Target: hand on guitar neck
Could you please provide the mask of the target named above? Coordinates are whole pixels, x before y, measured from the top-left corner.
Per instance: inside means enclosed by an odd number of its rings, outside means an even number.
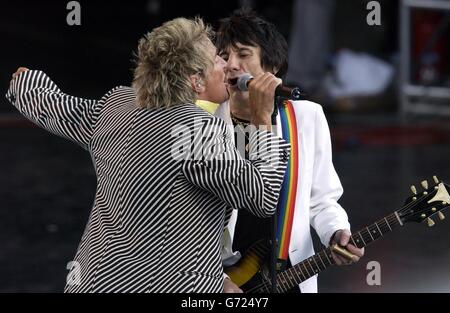
[[[345,229],[342,229],[335,232],[330,242],[330,246],[337,244],[341,247],[345,248],[350,253],[351,259],[343,255],[337,253],[332,250],[332,256],[334,260],[337,265],[349,265],[353,263],[358,261],[364,254],[364,248],[360,249],[349,243],[350,237],[351,239],[351,234],[349,230]]]
[[[436,216],[441,220],[446,219],[442,211],[450,205],[450,186],[443,182],[439,181],[437,177],[433,176],[434,185],[430,187],[427,181],[421,181],[422,190],[418,190],[415,186],[411,186],[412,195],[407,198],[404,205],[390,214],[350,235],[350,230],[338,230],[333,236],[329,247],[309,257],[287,269],[277,273],[277,292],[283,293],[288,291],[322,271],[335,264],[349,264],[357,261],[364,253],[364,247],[377,240],[384,237],[393,230],[412,222],[420,223],[424,222],[431,227],[436,223],[431,218]],[[244,292],[259,293],[267,293],[271,291],[266,262],[269,249],[263,239],[251,246],[240,261],[235,265],[227,269],[227,274]],[[351,263],[347,259],[352,259]]]

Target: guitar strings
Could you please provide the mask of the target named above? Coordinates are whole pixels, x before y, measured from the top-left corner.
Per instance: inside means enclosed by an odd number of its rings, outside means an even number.
[[[413,202],[411,202],[405,205],[400,209],[396,211],[387,217],[386,218],[387,220],[391,222],[393,221],[397,221],[397,217],[395,216],[395,212],[400,213],[404,213],[408,211],[411,207],[415,206],[417,202],[421,201],[429,195],[423,195],[422,197],[417,200]],[[265,283],[267,282],[264,280],[260,284],[253,287],[247,290],[247,293],[252,293],[252,292],[260,289],[263,288],[267,289],[268,292],[270,292],[269,287],[270,282]],[[303,262],[303,261],[299,263],[297,264],[299,264]],[[312,277],[311,275],[308,279]],[[331,263],[330,265],[334,264],[330,262]],[[294,268],[296,265],[292,267]],[[329,248],[324,249],[325,250]],[[287,269],[286,272],[288,271]]]
[[[247,290],[247,293],[251,293],[258,290],[263,288],[267,289],[268,292],[270,292],[269,288],[271,284],[270,282],[264,280],[259,284]],[[393,224],[393,222],[397,220],[395,216],[396,215],[391,214],[391,215],[387,217],[387,220]],[[313,276],[308,272],[309,277],[308,278],[303,281],[305,281]],[[325,250],[329,249],[329,247],[328,247],[316,254],[318,254],[324,251]],[[295,283],[291,288],[284,290],[287,291],[295,287]],[[292,267],[293,268],[300,265],[303,261]],[[330,265],[336,264],[330,260]],[[306,276],[300,268],[302,275],[306,277]],[[285,273],[291,270],[292,269],[289,269],[285,271]],[[279,287],[284,288],[286,288],[281,285],[279,285]],[[319,266],[319,271],[323,271],[321,270]],[[324,269],[328,268],[326,266]]]

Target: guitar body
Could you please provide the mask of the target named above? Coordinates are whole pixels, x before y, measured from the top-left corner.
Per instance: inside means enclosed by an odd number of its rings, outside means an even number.
[[[238,262],[234,265],[225,269],[225,272],[235,284],[239,286],[245,293],[260,292],[270,292],[270,280],[269,271],[267,267],[269,254],[269,248],[265,240],[259,240],[253,244]]]

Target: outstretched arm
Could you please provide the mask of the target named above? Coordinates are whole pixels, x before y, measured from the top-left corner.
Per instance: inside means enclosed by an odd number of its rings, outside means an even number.
[[[13,75],[6,97],[21,113],[34,123],[43,128],[53,133],[71,140],[77,143],[86,149],[91,137],[96,119],[98,115],[96,111],[96,105],[98,101],[79,98],[65,94],[56,85],[44,72],[21,67]]]

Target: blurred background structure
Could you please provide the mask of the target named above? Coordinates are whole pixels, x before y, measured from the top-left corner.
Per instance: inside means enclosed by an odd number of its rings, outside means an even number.
[[[286,80],[303,88],[313,100],[323,105],[330,125],[334,149],[334,163],[345,190],[341,203],[348,213],[355,231],[398,209],[410,194],[409,186],[434,175],[445,181],[450,181],[450,0],[368,0],[209,1],[139,0],[130,2],[118,1],[81,1],[81,26],[69,26],[66,22],[68,1],[31,1],[17,0],[0,3],[0,36],[2,40],[0,55],[0,93],[5,94],[12,74],[18,66],[44,70],[66,93],[88,98],[98,98],[115,85],[129,85],[132,77],[132,55],[140,36],[165,21],[180,16],[201,16],[212,25],[242,5],[251,6],[276,25],[289,41],[291,67]],[[23,119],[2,96],[0,106],[0,292],[62,292],[67,273],[66,265],[73,257],[85,226],[95,193],[95,176],[89,155],[76,145],[48,133]],[[319,276],[319,292],[450,292],[450,224],[447,218],[430,229],[425,225],[408,225],[367,248],[365,258],[353,266],[332,268]],[[381,266],[381,286],[369,286],[366,281],[368,261],[378,261]],[[377,2],[380,9],[379,15],[374,14]]]

